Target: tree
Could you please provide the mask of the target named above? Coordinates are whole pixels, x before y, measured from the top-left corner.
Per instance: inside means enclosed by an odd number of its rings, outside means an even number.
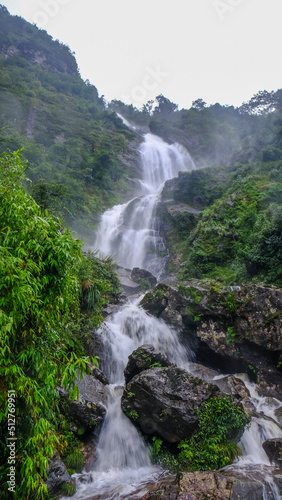
[[[198,98],[198,99],[192,102],[192,106],[191,107],[200,111],[204,109],[207,105],[207,104],[202,98]]]
[[[8,453],[8,390],[14,390],[16,397],[16,408],[10,406],[15,421],[17,442],[16,447],[16,475],[19,479],[14,499],[33,498],[43,498],[47,488],[44,482],[48,460],[53,456],[55,448],[59,449],[63,447],[58,428],[59,415],[57,386],[61,385],[70,391],[73,399],[78,393],[75,383],[78,375],[87,371],[90,363],[97,360],[85,357],[78,331],[80,284],[76,276],[77,268],[82,258],[81,245],[67,229],[63,230],[60,224],[42,211],[31,196],[25,193],[21,183],[24,178],[25,165],[17,151],[11,155],[5,154],[0,158],[0,372],[1,388],[0,439],[1,447],[0,460],[1,491],[7,494]]]
[[[271,112],[275,111],[277,104],[278,98],[278,94],[273,91],[269,92],[265,90],[264,91],[260,91],[251,98],[247,103],[245,101],[239,109],[240,113],[247,113],[253,115],[265,115]]]
[[[161,94],[157,96],[156,97],[156,98],[158,105],[155,107],[154,114],[161,113],[166,115],[170,115],[178,109],[178,105],[172,102]]]
[[[153,113],[154,100],[150,100],[145,104],[144,104],[142,108],[142,112],[144,112],[151,116]]]

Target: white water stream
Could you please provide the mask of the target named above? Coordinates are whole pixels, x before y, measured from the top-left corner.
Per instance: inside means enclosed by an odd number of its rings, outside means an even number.
[[[144,141],[140,146],[141,179],[139,179],[139,189],[136,197],[124,204],[115,206],[107,211],[102,215],[100,224],[95,237],[94,247],[99,249],[105,255],[113,255],[120,266],[131,269],[138,267],[148,270],[157,277],[163,272],[165,248],[159,234],[155,213],[156,208],[164,182],[177,176],[178,172],[191,170],[195,168],[193,161],[187,151],[178,144],[167,144],[160,138],[149,133],[144,136]]]
[[[129,355],[140,346],[148,343],[152,345],[160,352],[167,355],[170,360],[183,368],[189,369],[189,361],[194,355],[180,343],[177,331],[169,327],[163,322],[149,315],[135,303],[130,303],[124,306],[103,325],[99,332],[103,341],[103,357],[100,364],[101,369],[108,376],[110,383],[110,392],[106,417],[101,430],[97,452],[97,460],[92,474],[93,482],[80,485],[74,499],[93,500],[103,499],[110,500],[138,498],[145,494],[147,485],[157,480],[162,471],[151,464],[148,448],[134,426],[121,410],[120,401],[123,389],[124,379],[123,372],[128,360]]]
[[[108,319],[99,332],[103,347],[103,355],[100,366],[109,379],[110,387],[107,414],[100,434],[97,452],[97,460],[92,473],[92,481],[87,484],[78,484],[78,490],[73,499],[78,500],[111,500],[132,499],[136,500],[146,493],[148,484],[157,480],[161,473],[160,469],[152,465],[146,444],[132,423],[122,412],[120,402],[124,381],[123,372],[130,354],[141,345],[150,344],[163,353],[173,362],[189,371],[189,362],[193,357],[192,353],[181,344],[177,332],[161,321],[149,315],[135,303],[129,303]],[[142,163],[142,176],[139,196],[124,204],[116,206],[104,213],[96,235],[95,245],[103,254],[115,256],[119,265],[128,268],[139,267],[150,271],[158,277],[162,271],[163,263],[160,253],[162,243],[154,219],[156,205],[164,182],[173,177],[180,171],[193,169],[194,165],[187,151],[177,144],[169,145],[157,137],[146,133],[140,152]],[[273,485],[269,473],[269,481],[265,479],[268,473],[262,470],[265,465],[270,466],[269,461],[261,446],[265,439],[282,436],[281,428],[273,420],[266,420],[263,415],[253,419],[251,427],[245,432],[240,442],[244,456],[234,466],[243,474],[249,475],[247,467],[258,467],[269,487],[265,489],[263,500],[279,499],[277,488]],[[271,409],[266,400],[257,394],[255,386],[248,381],[247,377],[242,377],[251,394],[251,400],[258,412],[262,411],[273,419],[275,408]],[[274,402],[274,407],[278,407],[282,402]]]

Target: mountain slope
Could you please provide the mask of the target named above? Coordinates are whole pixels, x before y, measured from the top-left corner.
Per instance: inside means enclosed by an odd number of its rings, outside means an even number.
[[[8,149],[12,151],[23,148],[23,155],[29,162],[27,174],[33,182],[29,189],[31,193],[44,209],[47,208],[54,215],[59,215],[74,229],[78,230],[82,238],[91,241],[91,232],[95,224],[94,218],[108,207],[124,199],[129,188],[127,177],[137,161],[136,148],[139,138],[125,126],[115,113],[106,110],[103,98],[99,97],[96,87],[82,80],[78,72],[76,61],[69,48],[52,39],[45,31],[39,29],[16,16],[11,16],[5,7],[0,6],[0,148],[2,152]]]

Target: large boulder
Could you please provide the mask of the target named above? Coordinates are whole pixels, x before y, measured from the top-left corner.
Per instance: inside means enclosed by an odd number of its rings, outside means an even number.
[[[124,290],[126,294],[130,296],[133,295],[139,294],[141,291],[141,286],[131,278],[131,270],[120,267],[119,268],[118,266],[117,271],[122,289]]]
[[[227,373],[246,372],[252,380],[256,381],[262,395],[278,398],[282,399],[282,371],[280,367],[282,359],[282,331],[281,326],[282,290],[271,286],[267,287],[252,285],[239,286],[220,289],[199,280],[192,280],[171,286],[160,284],[143,298],[141,305],[150,313],[177,327],[181,327],[189,345],[194,349],[197,361],[212,368],[219,369]]]
[[[159,352],[151,345],[146,345],[141,346],[137,349],[129,356],[127,365],[124,371],[125,380],[126,384],[136,375],[145,370],[150,369],[151,365],[166,367],[171,366],[172,364],[167,357]]]
[[[270,492],[268,498],[275,498],[272,494],[268,483],[264,480],[263,473],[259,474],[255,470],[252,474],[242,472],[238,471],[205,472],[200,471],[192,472],[184,472],[178,478],[174,476],[161,480],[154,485],[140,500],[260,500],[265,497],[265,489]]]
[[[260,500],[263,498],[264,488],[263,482],[257,481],[257,478],[250,479],[242,474],[236,474],[213,472],[188,472],[183,474],[179,487],[179,494],[176,500],[238,500]]]
[[[84,375],[82,380],[78,379],[76,383],[79,391],[79,396],[78,400],[70,401],[69,398],[69,393],[61,389],[59,390],[64,410],[68,417],[78,429],[80,434],[94,428],[103,422],[106,412],[106,406],[108,394],[107,386],[95,377],[91,375]],[[102,376],[100,372],[98,376]]]
[[[198,418],[196,410],[202,403],[211,397],[220,394],[218,387],[205,381],[193,376],[184,370],[173,366],[165,368],[156,368],[143,371],[134,377],[127,385],[122,397],[122,408],[125,413],[140,426],[141,430],[146,434],[156,434],[162,437],[171,443],[175,443],[190,436],[196,430],[198,422]]]

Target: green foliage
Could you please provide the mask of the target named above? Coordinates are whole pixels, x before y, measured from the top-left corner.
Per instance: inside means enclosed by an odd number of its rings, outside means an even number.
[[[231,317],[232,317],[240,305],[240,303],[235,297],[233,292],[230,292],[224,301],[220,301],[220,303],[225,309]]]
[[[197,225],[193,231],[185,235],[179,236],[179,242],[175,252],[182,251],[182,258],[184,263],[179,270],[178,275],[180,279],[199,278],[207,278],[216,280],[227,285],[231,285],[250,281],[274,284],[281,287],[282,279],[281,228],[281,208],[280,202],[282,187],[282,180],[280,172],[277,168],[280,162],[262,165],[250,164],[246,166],[239,165],[228,174],[233,187],[228,188],[226,193],[201,213]],[[231,295],[225,304],[231,316],[236,309],[236,303],[232,304]]]
[[[17,451],[17,475],[21,478],[15,498],[43,498],[46,491],[45,479],[48,462],[55,450],[64,447],[59,427],[61,419],[59,411],[57,386],[61,385],[66,390],[70,390],[70,398],[74,399],[78,394],[76,383],[77,374],[82,375],[92,363],[97,364],[97,360],[86,357],[80,340],[82,317],[80,309],[81,285],[78,276],[84,276],[82,270],[88,269],[89,259],[93,262],[92,257],[87,257],[84,265],[80,242],[74,239],[71,233],[48,215],[42,213],[40,208],[22,187],[25,167],[18,152],[12,155],[4,154],[0,160],[0,337],[1,362],[0,366],[1,392],[0,432],[1,436],[1,476],[4,482],[1,486],[4,491],[7,486],[5,478],[7,471],[7,391],[13,389],[16,395]],[[113,272],[106,266],[94,263],[95,272],[88,277],[94,283],[94,274],[98,280],[99,272],[103,267],[105,275],[99,278],[104,283]]]
[[[126,414],[131,420],[135,421],[139,418],[138,414],[136,410],[133,410],[127,409]]]
[[[155,436],[152,438],[152,442],[150,446],[150,451],[151,459],[153,463],[161,465],[162,467],[171,472],[179,472],[179,462],[173,451],[172,451],[163,443],[162,439]]]
[[[150,289],[152,288],[152,287],[149,281],[144,279],[140,280],[136,280],[136,282],[140,284],[141,288],[142,291],[145,292]]]
[[[67,468],[71,469],[78,473],[82,471],[84,464],[84,459],[82,453],[79,448],[74,448],[72,452],[70,454],[69,449],[67,454],[63,457],[64,464],[65,464]]]
[[[234,343],[236,339],[236,332],[234,331],[234,327],[229,326],[227,329],[226,336],[226,340],[227,344]]]
[[[152,460],[156,460],[159,454],[163,443],[162,439],[158,438],[155,435],[152,439],[152,443],[150,447],[150,452]]]
[[[19,18],[6,13],[0,17],[0,51],[6,52],[10,48],[16,49],[18,55],[0,58],[0,153],[6,150],[14,151],[24,147],[23,155],[28,161],[28,176],[34,182],[26,187],[44,211],[47,207],[50,214],[61,218],[63,222],[81,234],[84,240],[90,242],[95,226],[95,219],[103,210],[123,200],[128,188],[127,176],[128,168],[121,158],[128,154],[130,141],[136,137],[115,114],[107,110],[95,87],[82,80],[78,73],[76,61],[69,48],[52,39],[47,33]],[[44,61],[39,65],[38,59]]]
[[[223,397],[213,398],[201,405],[197,412],[199,419],[199,431],[192,436],[190,440],[181,441],[178,447],[181,450],[178,457],[181,469],[193,470],[210,470],[219,469],[231,463],[240,453],[238,446],[233,440],[238,438],[244,426],[248,424],[250,420],[244,413],[242,409],[228,398],[224,396]]]
[[[76,489],[74,485],[69,483],[64,483],[62,487],[62,493],[66,496],[70,496],[70,497],[74,495],[76,491]]]
[[[103,306],[107,305],[109,295],[117,294],[121,291],[119,279],[116,271],[116,267],[111,257],[99,258],[97,256],[97,252],[87,251],[89,252],[83,254],[83,258],[78,267],[77,273],[80,283],[81,294],[80,295],[80,306],[82,311],[90,316],[95,326],[98,326],[102,318],[100,312]]]
[[[162,363],[156,362],[152,364],[148,367],[151,369],[157,368],[161,368],[164,367],[160,364]]]

